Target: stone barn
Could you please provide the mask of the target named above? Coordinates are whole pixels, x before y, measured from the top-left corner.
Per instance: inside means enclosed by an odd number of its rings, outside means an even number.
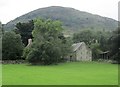
[[[92,61],[92,52],[90,48],[83,42],[79,42],[81,43],[76,43],[72,45],[72,52],[69,59],[71,61]]]

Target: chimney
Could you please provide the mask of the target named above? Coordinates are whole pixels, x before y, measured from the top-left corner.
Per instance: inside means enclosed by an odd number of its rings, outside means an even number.
[[[32,43],[32,39],[30,39],[32,38],[28,39],[28,45],[26,46],[30,46]]]

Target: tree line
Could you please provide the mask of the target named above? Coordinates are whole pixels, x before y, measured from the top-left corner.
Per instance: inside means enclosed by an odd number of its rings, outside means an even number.
[[[117,28],[117,29],[111,32],[109,31],[97,31],[87,30],[83,30],[78,33],[75,33],[73,36],[73,41],[76,42],[80,42],[82,41],[86,43],[92,50],[93,60],[96,60],[101,59],[100,54],[104,53],[105,52],[109,52],[109,59],[115,61],[119,62],[120,58],[119,59],[120,51],[120,27]]]
[[[72,51],[71,45],[74,43],[80,42],[84,42],[92,49],[93,55],[93,60],[95,60],[100,59],[100,58],[99,54],[103,52],[108,51],[110,52],[110,59],[119,62],[120,58],[119,59],[120,53],[120,27],[114,31],[113,32],[105,31],[101,31],[83,30],[79,31],[79,33],[76,33],[73,35],[74,36],[69,38],[64,36],[63,31],[62,23],[59,21],[55,21],[48,19],[47,20],[41,19],[35,19],[37,20],[32,20],[28,22],[24,23],[20,23],[20,22],[16,24],[16,29],[15,29],[12,31],[5,31],[1,28],[2,33],[0,33],[2,36],[2,45],[3,43],[2,50],[2,59],[5,60],[16,60],[23,59],[28,61],[29,63],[34,64],[42,64],[47,65],[55,63],[58,63],[65,60],[65,57],[71,53]],[[29,46],[27,46],[28,42],[28,39],[32,38],[32,44]]]
[[[65,38],[62,32],[63,30],[62,25],[60,21],[54,21],[49,19],[47,20],[41,19],[37,19],[33,21],[29,21],[28,23],[17,23],[16,25],[16,29],[14,31],[10,32],[4,32],[3,37],[3,51],[2,49],[3,56],[3,60],[9,60],[24,59],[28,61],[29,63],[34,64],[42,64],[47,65],[64,61],[65,56],[66,56],[70,53],[71,49],[71,43],[67,40],[69,39]],[[32,38],[32,44],[29,46],[27,46],[29,37],[30,38]]]

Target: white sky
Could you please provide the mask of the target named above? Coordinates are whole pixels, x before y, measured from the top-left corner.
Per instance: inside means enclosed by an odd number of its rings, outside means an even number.
[[[20,16],[33,10],[44,7],[52,6],[56,6],[71,7],[81,11],[85,11],[91,13],[96,14],[107,17],[112,18],[118,20],[118,3],[120,0],[0,0],[0,20],[2,23],[6,23],[10,21],[11,20],[15,19],[15,18]]]

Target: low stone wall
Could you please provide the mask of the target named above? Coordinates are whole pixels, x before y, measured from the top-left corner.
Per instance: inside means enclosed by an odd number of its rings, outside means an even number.
[[[99,59],[96,61],[101,62],[112,63],[112,60],[107,60],[103,59]]]
[[[0,65],[1,63],[4,64],[21,64],[27,62],[24,60],[3,60],[1,61],[0,59]]]

